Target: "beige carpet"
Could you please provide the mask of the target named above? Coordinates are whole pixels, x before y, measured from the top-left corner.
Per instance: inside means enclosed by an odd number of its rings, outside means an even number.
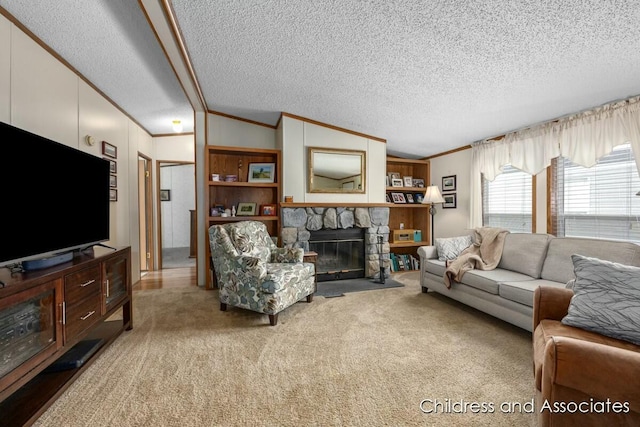
[[[405,287],[346,294],[343,298],[316,297],[312,303],[300,302],[281,313],[277,327],[270,327],[267,316],[231,307],[227,312],[219,311],[217,292],[192,288],[138,291],[134,293],[134,329],[122,335],[37,422],[38,426],[427,426],[532,426],[534,419],[530,413],[501,413],[502,402],[530,402],[533,397],[533,377],[531,359],[531,334],[436,294],[421,294],[416,271],[394,275]],[[441,413],[423,413],[419,406],[423,399],[458,405],[462,402],[493,405],[494,413]]]

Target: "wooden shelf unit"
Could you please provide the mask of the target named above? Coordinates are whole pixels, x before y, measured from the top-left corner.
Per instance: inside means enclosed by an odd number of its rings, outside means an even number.
[[[410,229],[421,230],[422,236],[422,241],[418,242],[406,242],[390,243],[390,247],[394,253],[412,254],[417,257],[417,247],[427,245],[430,240],[430,219],[428,205],[424,205],[420,203],[389,203],[390,212],[389,219],[389,226],[390,230],[395,230],[400,229],[400,224],[404,224],[404,229]],[[425,187],[430,184],[430,165],[428,160],[408,159],[393,157],[387,157],[387,174],[394,172],[399,173],[401,179],[405,176],[410,176],[415,179],[424,179]],[[413,187],[386,187],[386,193],[389,194],[394,192],[405,193],[424,193],[425,188]]]
[[[260,221],[265,224],[270,235],[280,237],[280,202],[282,198],[282,163],[280,150],[239,147],[207,145],[205,149],[205,168],[207,187],[205,205],[208,211],[204,232],[206,236],[205,242],[209,242],[208,230],[211,225],[250,220]],[[211,209],[216,205],[223,205],[226,209],[243,202],[256,203],[256,215],[228,217],[211,216]],[[249,163],[275,163],[275,178],[273,183],[253,182],[248,182]],[[276,216],[266,216],[260,215],[260,205],[276,205]],[[238,175],[238,181],[234,182],[218,181],[212,181],[212,174],[217,174],[223,177],[230,174]],[[207,268],[206,288],[211,289],[214,284],[214,279],[211,274],[211,269]],[[210,246],[206,244],[206,259],[210,261]]]

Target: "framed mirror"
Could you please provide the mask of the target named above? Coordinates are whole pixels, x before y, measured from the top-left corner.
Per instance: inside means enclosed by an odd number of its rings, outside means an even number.
[[[358,150],[348,150],[312,147],[308,147],[308,184],[309,192],[314,193],[365,193],[366,157],[366,152]]]

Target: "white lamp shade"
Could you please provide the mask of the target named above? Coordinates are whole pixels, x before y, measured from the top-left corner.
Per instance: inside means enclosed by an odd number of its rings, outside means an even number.
[[[436,204],[445,202],[440,192],[438,187],[435,185],[431,185],[426,188],[425,194],[422,203],[425,204]]]

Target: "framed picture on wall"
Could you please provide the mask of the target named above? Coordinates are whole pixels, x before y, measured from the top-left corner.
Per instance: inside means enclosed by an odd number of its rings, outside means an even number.
[[[117,147],[111,144],[110,144],[106,141],[102,141],[102,154],[111,158],[117,158]]]
[[[444,200],[443,206],[442,204],[443,209],[455,209],[457,205],[457,198],[456,193],[451,193],[447,194],[443,194],[442,196]]]
[[[451,191],[455,191],[456,189],[456,175],[451,175],[453,176],[447,176],[442,178],[442,191],[444,192]]]
[[[109,161],[110,167],[110,173],[112,174],[116,174],[117,172],[117,163],[115,160],[105,157],[103,157],[103,159]]]

